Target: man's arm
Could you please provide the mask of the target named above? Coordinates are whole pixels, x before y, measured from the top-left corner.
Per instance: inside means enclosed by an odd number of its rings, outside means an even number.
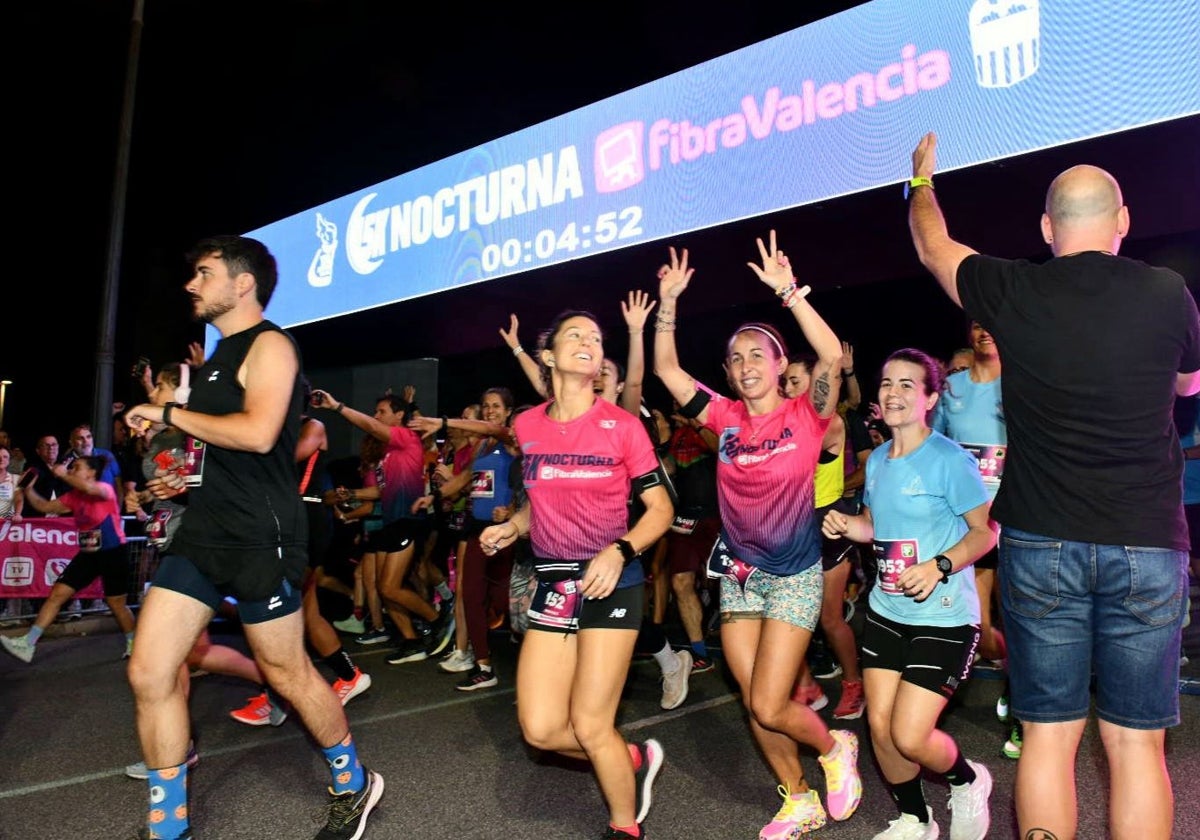
[[[255,339],[238,373],[238,380],[244,391],[243,410],[224,415],[209,415],[179,407],[172,409],[170,424],[202,441],[228,449],[266,454],[275,446],[289,411],[299,363],[295,348],[288,336],[279,332],[269,331],[261,334]],[[144,404],[133,408],[126,414],[126,422],[132,429],[141,430],[145,420],[157,424],[163,422],[164,407]]]
[[[951,300],[958,306],[962,306],[958,292],[956,279],[959,266],[966,257],[977,252],[951,238],[931,185],[911,188],[909,202],[909,225],[915,248],[922,264],[932,273]],[[913,178],[932,178],[936,165],[936,135],[932,131],[923,137],[912,154]]]
[[[313,396],[320,399],[319,407],[329,409],[340,415],[361,430],[384,442],[388,442],[391,438],[391,427],[371,416],[358,411],[336,400],[329,392],[319,389],[313,389]]]

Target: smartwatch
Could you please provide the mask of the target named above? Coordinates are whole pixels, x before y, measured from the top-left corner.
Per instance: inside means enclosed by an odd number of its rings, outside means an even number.
[[[948,582],[948,577],[954,571],[952,562],[945,554],[939,554],[934,557],[938,571],[942,574],[941,580],[942,584]]]
[[[613,544],[617,547],[624,559],[625,563],[629,563],[636,558],[637,553],[631,543],[624,539],[616,539]]]

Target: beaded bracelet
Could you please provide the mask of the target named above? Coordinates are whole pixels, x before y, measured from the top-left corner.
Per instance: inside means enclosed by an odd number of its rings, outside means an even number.
[[[526,351],[522,346],[518,345],[512,349],[513,356],[518,356]]]

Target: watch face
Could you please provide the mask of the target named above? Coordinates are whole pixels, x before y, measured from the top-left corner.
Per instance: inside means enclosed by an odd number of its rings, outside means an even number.
[[[953,569],[952,562],[948,557],[937,557],[937,566],[938,570],[945,574],[949,574]]]

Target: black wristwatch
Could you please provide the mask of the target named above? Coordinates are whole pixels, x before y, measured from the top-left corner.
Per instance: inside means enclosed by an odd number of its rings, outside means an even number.
[[[624,539],[616,539],[614,543],[622,555],[627,564],[636,558],[637,553],[631,543]]]
[[[948,557],[943,554],[939,554],[934,557],[938,571],[942,574],[941,582],[946,583],[950,574],[954,571],[952,561]]]

